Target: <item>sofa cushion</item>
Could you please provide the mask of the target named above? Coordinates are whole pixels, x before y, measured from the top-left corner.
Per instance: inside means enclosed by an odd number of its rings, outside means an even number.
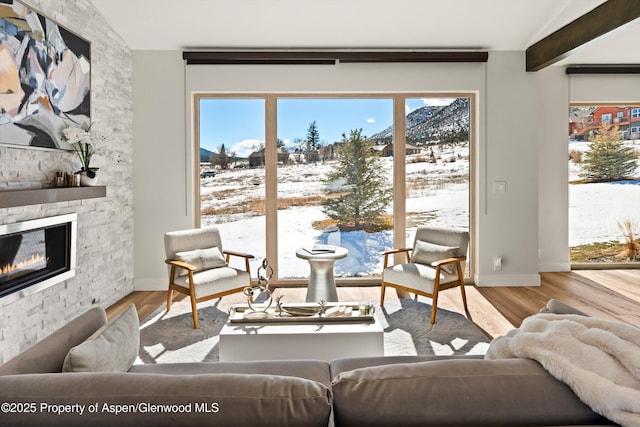
[[[139,320],[135,306],[131,303],[127,308],[117,315],[84,342],[70,349],[64,361],[63,372],[86,372],[127,371],[135,361],[139,352],[140,339],[139,332]]]
[[[405,363],[414,363],[441,360],[451,360],[453,356],[421,355],[400,355],[396,356],[382,356],[360,357],[356,357],[336,359],[330,362],[330,374],[332,379],[342,372],[350,371],[361,368],[394,364]],[[484,360],[484,355],[456,355],[454,358],[459,360],[466,359]]]
[[[411,262],[414,263],[429,265],[433,262],[449,258],[456,257],[459,249],[458,247],[443,246],[420,240],[416,240],[411,258]],[[454,266],[450,264],[448,265],[444,265],[440,268],[447,273],[452,274],[454,270]]]
[[[329,362],[320,360],[261,360],[257,361],[221,362],[162,363],[133,365],[128,371],[134,373],[149,373],[171,375],[187,375],[210,374],[228,373],[277,375],[297,377],[319,382],[329,388],[331,383]]]
[[[48,373],[61,372],[65,358],[71,348],[83,342],[101,327],[107,323],[107,317],[104,309],[96,306],[70,321],[65,325],[4,364],[0,368],[0,375],[5,375],[35,373]]]
[[[420,290],[430,294],[434,292],[436,274],[436,269],[430,266],[417,263],[408,263],[404,264],[397,264],[391,267],[387,267],[383,272],[384,281],[392,284],[396,283],[414,289]],[[457,274],[448,274],[442,268],[439,277],[440,284],[449,283],[458,280]]]
[[[272,375],[219,374],[177,375],[101,372],[97,373],[70,373],[0,376],[0,402],[26,402],[35,403],[37,410],[33,412],[24,411],[11,414],[10,419],[3,420],[0,413],[0,424],[6,425],[59,426],[79,425],[88,426],[155,426],[249,426],[326,427],[329,422],[332,401],[330,389],[317,382],[295,377]],[[42,402],[48,405],[65,404],[69,412],[49,413],[40,410]],[[81,406],[85,408],[83,416],[70,410]],[[97,403],[96,411],[90,408]]]
[[[453,359],[369,367],[341,373],[333,380],[332,387],[334,395],[334,414],[336,425],[397,426],[427,425],[423,421],[428,420],[428,425],[448,425],[490,426],[598,424],[604,420],[579,400],[569,387],[553,378],[537,363],[528,359],[513,359],[496,361],[478,360],[459,360]]]
[[[230,267],[222,267],[213,269],[200,271],[193,274],[193,281],[195,288],[195,294],[196,298],[200,298],[227,291],[230,289],[236,288],[240,290],[245,287],[250,283],[250,274],[246,271]],[[174,284],[189,289],[189,280],[188,276],[179,276],[174,279]]]

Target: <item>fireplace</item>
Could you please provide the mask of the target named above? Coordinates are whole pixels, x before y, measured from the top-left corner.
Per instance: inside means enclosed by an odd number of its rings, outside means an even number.
[[[76,236],[77,214],[69,214],[4,225],[0,225],[0,298],[7,299],[15,299],[28,295],[75,276],[76,258]]]

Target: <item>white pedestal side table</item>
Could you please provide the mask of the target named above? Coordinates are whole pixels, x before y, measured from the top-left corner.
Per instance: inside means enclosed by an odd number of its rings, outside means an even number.
[[[328,302],[337,302],[338,298],[334,275],[334,265],[336,260],[344,258],[349,254],[346,248],[335,246],[334,252],[311,253],[308,249],[302,248],[297,249],[296,254],[297,257],[308,261],[310,265],[310,274],[306,298],[305,302],[318,302],[321,300]]]

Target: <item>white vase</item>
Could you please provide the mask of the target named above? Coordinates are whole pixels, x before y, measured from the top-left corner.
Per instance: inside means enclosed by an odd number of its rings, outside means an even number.
[[[79,171],[80,179],[80,185],[83,186],[96,186],[98,181],[97,174],[92,178],[88,177],[86,171],[81,171],[80,173]]]

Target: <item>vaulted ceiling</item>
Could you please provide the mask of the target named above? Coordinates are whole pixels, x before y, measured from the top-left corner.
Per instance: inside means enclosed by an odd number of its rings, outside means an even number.
[[[525,50],[547,36],[603,4],[604,0],[275,0],[91,0],[132,50],[265,49],[323,49],[492,50]],[[640,20],[635,20],[584,45],[553,65],[586,64],[640,64],[640,50],[636,47],[640,36]],[[639,0],[609,0],[635,2]]]

